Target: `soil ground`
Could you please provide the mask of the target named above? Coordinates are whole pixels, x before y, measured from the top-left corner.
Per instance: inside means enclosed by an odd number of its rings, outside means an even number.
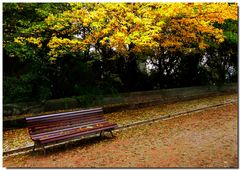
[[[3,167],[34,167],[43,168],[52,167],[73,168],[71,167],[80,168],[95,167],[99,168],[114,167],[123,167],[127,168],[132,167],[137,168],[148,167],[165,168],[169,167],[173,168],[178,167],[190,168],[199,167],[207,167],[222,168],[227,167],[238,168],[237,119],[237,103],[219,107],[206,110],[188,115],[144,125],[136,126],[120,131],[114,133],[116,137],[112,138],[107,136],[103,138],[95,137],[88,139],[81,140],[73,145],[66,145],[59,147],[53,147],[48,149],[45,156],[40,152],[31,152],[19,155],[6,157],[3,160]]]

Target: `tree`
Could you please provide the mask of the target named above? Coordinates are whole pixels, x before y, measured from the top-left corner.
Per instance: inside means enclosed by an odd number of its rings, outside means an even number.
[[[83,4],[71,4],[72,9],[56,16],[51,15],[45,20],[51,30],[58,31],[58,35],[54,34],[48,45],[51,49],[49,55],[55,57],[65,53],[69,50],[74,53],[77,49],[84,50],[92,46],[97,49],[101,46],[105,46],[113,49],[125,57],[129,57],[133,53],[142,52],[151,48],[159,48],[157,47],[171,48],[188,52],[197,49],[205,49],[208,45],[208,41],[212,41],[219,43],[224,41],[223,33],[222,29],[217,28],[212,25],[216,22],[222,23],[227,19],[237,19],[237,8],[236,4],[220,3],[125,3]],[[67,33],[71,36],[68,39],[61,36]],[[78,39],[73,37],[79,35]]]
[[[62,11],[68,8],[68,4],[31,3],[3,3],[3,41],[4,83],[4,102],[8,101],[7,99],[12,101],[31,100],[42,100],[51,97],[51,74],[55,68],[50,65],[47,54],[49,50],[47,46],[49,40],[47,35],[51,34],[47,28],[45,27],[44,20],[50,13],[54,14]],[[25,41],[21,41],[21,40],[23,36]]]
[[[226,82],[230,82],[234,80],[237,81],[237,72],[238,68],[237,64],[238,40],[237,41],[238,34],[237,21],[235,20],[227,20],[222,24],[216,24],[216,27],[223,29],[223,33],[224,35],[225,41],[220,44],[216,45],[217,44],[211,44],[210,48],[207,49],[205,57],[206,57],[205,67],[207,68],[208,74],[210,74],[212,78],[213,76],[212,82],[221,85]]]
[[[25,84],[31,84],[28,95],[22,92],[22,96],[49,93],[51,97],[62,97],[82,94],[84,87],[91,87],[99,89],[119,89],[123,91],[129,91],[150,89],[161,81],[160,87],[178,87],[180,82],[184,82],[184,85],[194,85],[200,83],[191,78],[184,80],[184,76],[188,72],[200,74],[199,68],[210,77],[214,75],[220,75],[220,71],[212,71],[207,69],[207,65],[200,65],[203,54],[209,54],[208,64],[210,68],[215,67],[211,64],[218,58],[216,54],[225,55],[221,49],[228,49],[228,45],[237,40],[235,31],[229,31],[230,23],[236,26],[237,14],[237,4],[231,3],[69,3],[3,3],[3,27],[4,39],[3,44],[4,62],[9,63],[13,60],[17,66],[12,69],[7,69],[5,63],[4,74],[4,78],[15,76],[17,81],[24,80]],[[149,84],[149,76],[141,70],[139,63],[146,63],[147,59],[156,65],[155,84]],[[230,70],[232,65],[235,60],[233,56],[228,59],[229,67],[224,70]],[[235,47],[228,51],[234,56],[236,51]],[[88,74],[92,76],[87,78],[83,75]],[[13,79],[7,84],[12,84]],[[82,81],[89,82],[87,85]],[[75,89],[80,89],[77,93]],[[40,83],[43,87],[39,88]]]

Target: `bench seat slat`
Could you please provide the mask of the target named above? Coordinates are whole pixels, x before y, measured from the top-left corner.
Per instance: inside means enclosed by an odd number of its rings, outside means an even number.
[[[78,133],[80,132],[89,130],[97,128],[106,127],[112,125],[112,123],[106,122],[105,123],[97,124],[90,125],[84,126],[75,127],[61,130],[60,131],[56,131],[52,133],[43,134],[35,135],[31,136],[33,137],[33,140],[41,140],[47,138],[45,139],[49,138],[52,138],[60,136],[62,136],[74,133]],[[88,126],[91,126],[91,128],[88,128]]]
[[[106,121],[96,121],[94,122],[93,122],[89,124],[88,123],[80,125],[76,124],[72,126],[69,126],[64,128],[64,127],[61,129],[52,129],[49,131],[33,133],[31,135],[33,138],[44,135],[57,133],[60,132],[69,130],[77,128],[86,127],[87,125],[94,126],[92,125],[107,123]]]
[[[88,134],[94,133],[105,130],[109,129],[113,129],[116,128],[116,124],[113,124],[105,127],[92,129],[87,131],[85,131],[78,133],[73,133],[69,135],[65,135],[57,137],[44,140],[39,141],[44,144],[44,143],[48,143],[50,142],[62,140],[72,138],[78,136],[80,136]]]

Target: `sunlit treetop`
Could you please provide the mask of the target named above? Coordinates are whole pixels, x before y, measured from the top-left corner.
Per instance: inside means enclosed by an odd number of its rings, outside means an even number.
[[[97,49],[103,47],[112,48],[117,52],[128,56],[130,52],[140,52],[151,49],[162,48],[172,50],[178,50],[188,52],[194,50],[204,50],[209,46],[209,42],[218,44],[224,41],[223,30],[212,26],[216,23],[223,24],[226,19],[237,20],[237,4],[223,3],[72,3],[70,9],[62,13],[54,14],[49,14],[45,21],[46,27],[41,30],[37,29],[34,31],[44,32],[46,28],[52,31],[50,41],[48,42],[49,52],[49,56],[54,58],[67,52],[76,52],[80,50],[88,50],[91,46]],[[41,37],[35,35],[30,38],[22,37],[16,38],[16,42],[21,43],[26,40],[29,43],[36,44],[38,48],[41,48]]]

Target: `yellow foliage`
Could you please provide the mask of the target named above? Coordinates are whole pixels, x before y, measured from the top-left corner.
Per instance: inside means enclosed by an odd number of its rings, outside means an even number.
[[[28,41],[30,43],[34,44],[38,46],[38,48],[41,48],[42,46],[42,38],[40,37],[37,38],[31,37],[27,38],[26,37],[26,41]]]
[[[26,39],[23,37],[16,37],[18,38],[14,38],[14,42],[20,44],[20,45],[24,45],[24,42],[22,42]]]
[[[133,51],[142,51],[160,47],[167,48],[171,48],[171,50],[182,50],[188,51],[191,44],[195,44],[194,48],[202,50],[208,47],[207,43],[205,41],[206,37],[213,39],[217,43],[224,42],[223,31],[213,26],[214,22],[222,23],[227,19],[237,19],[237,4],[221,3],[156,3],[152,2],[150,3],[71,3],[72,10],[66,11],[61,14],[55,16],[55,15],[50,14],[46,20],[46,22],[50,29],[58,31],[58,34],[53,35],[48,45],[51,50],[50,55],[55,55],[59,49],[65,51],[70,49],[73,52],[79,49],[85,49],[89,44],[94,45],[98,43],[108,46],[122,53],[128,53],[129,51],[128,44],[134,44]],[[80,30],[83,30],[82,35],[80,39],[70,38],[58,38],[57,36],[68,34],[69,35],[78,35]],[[40,39],[34,38],[27,41],[40,46]],[[22,39],[16,39],[16,43],[21,43]]]

